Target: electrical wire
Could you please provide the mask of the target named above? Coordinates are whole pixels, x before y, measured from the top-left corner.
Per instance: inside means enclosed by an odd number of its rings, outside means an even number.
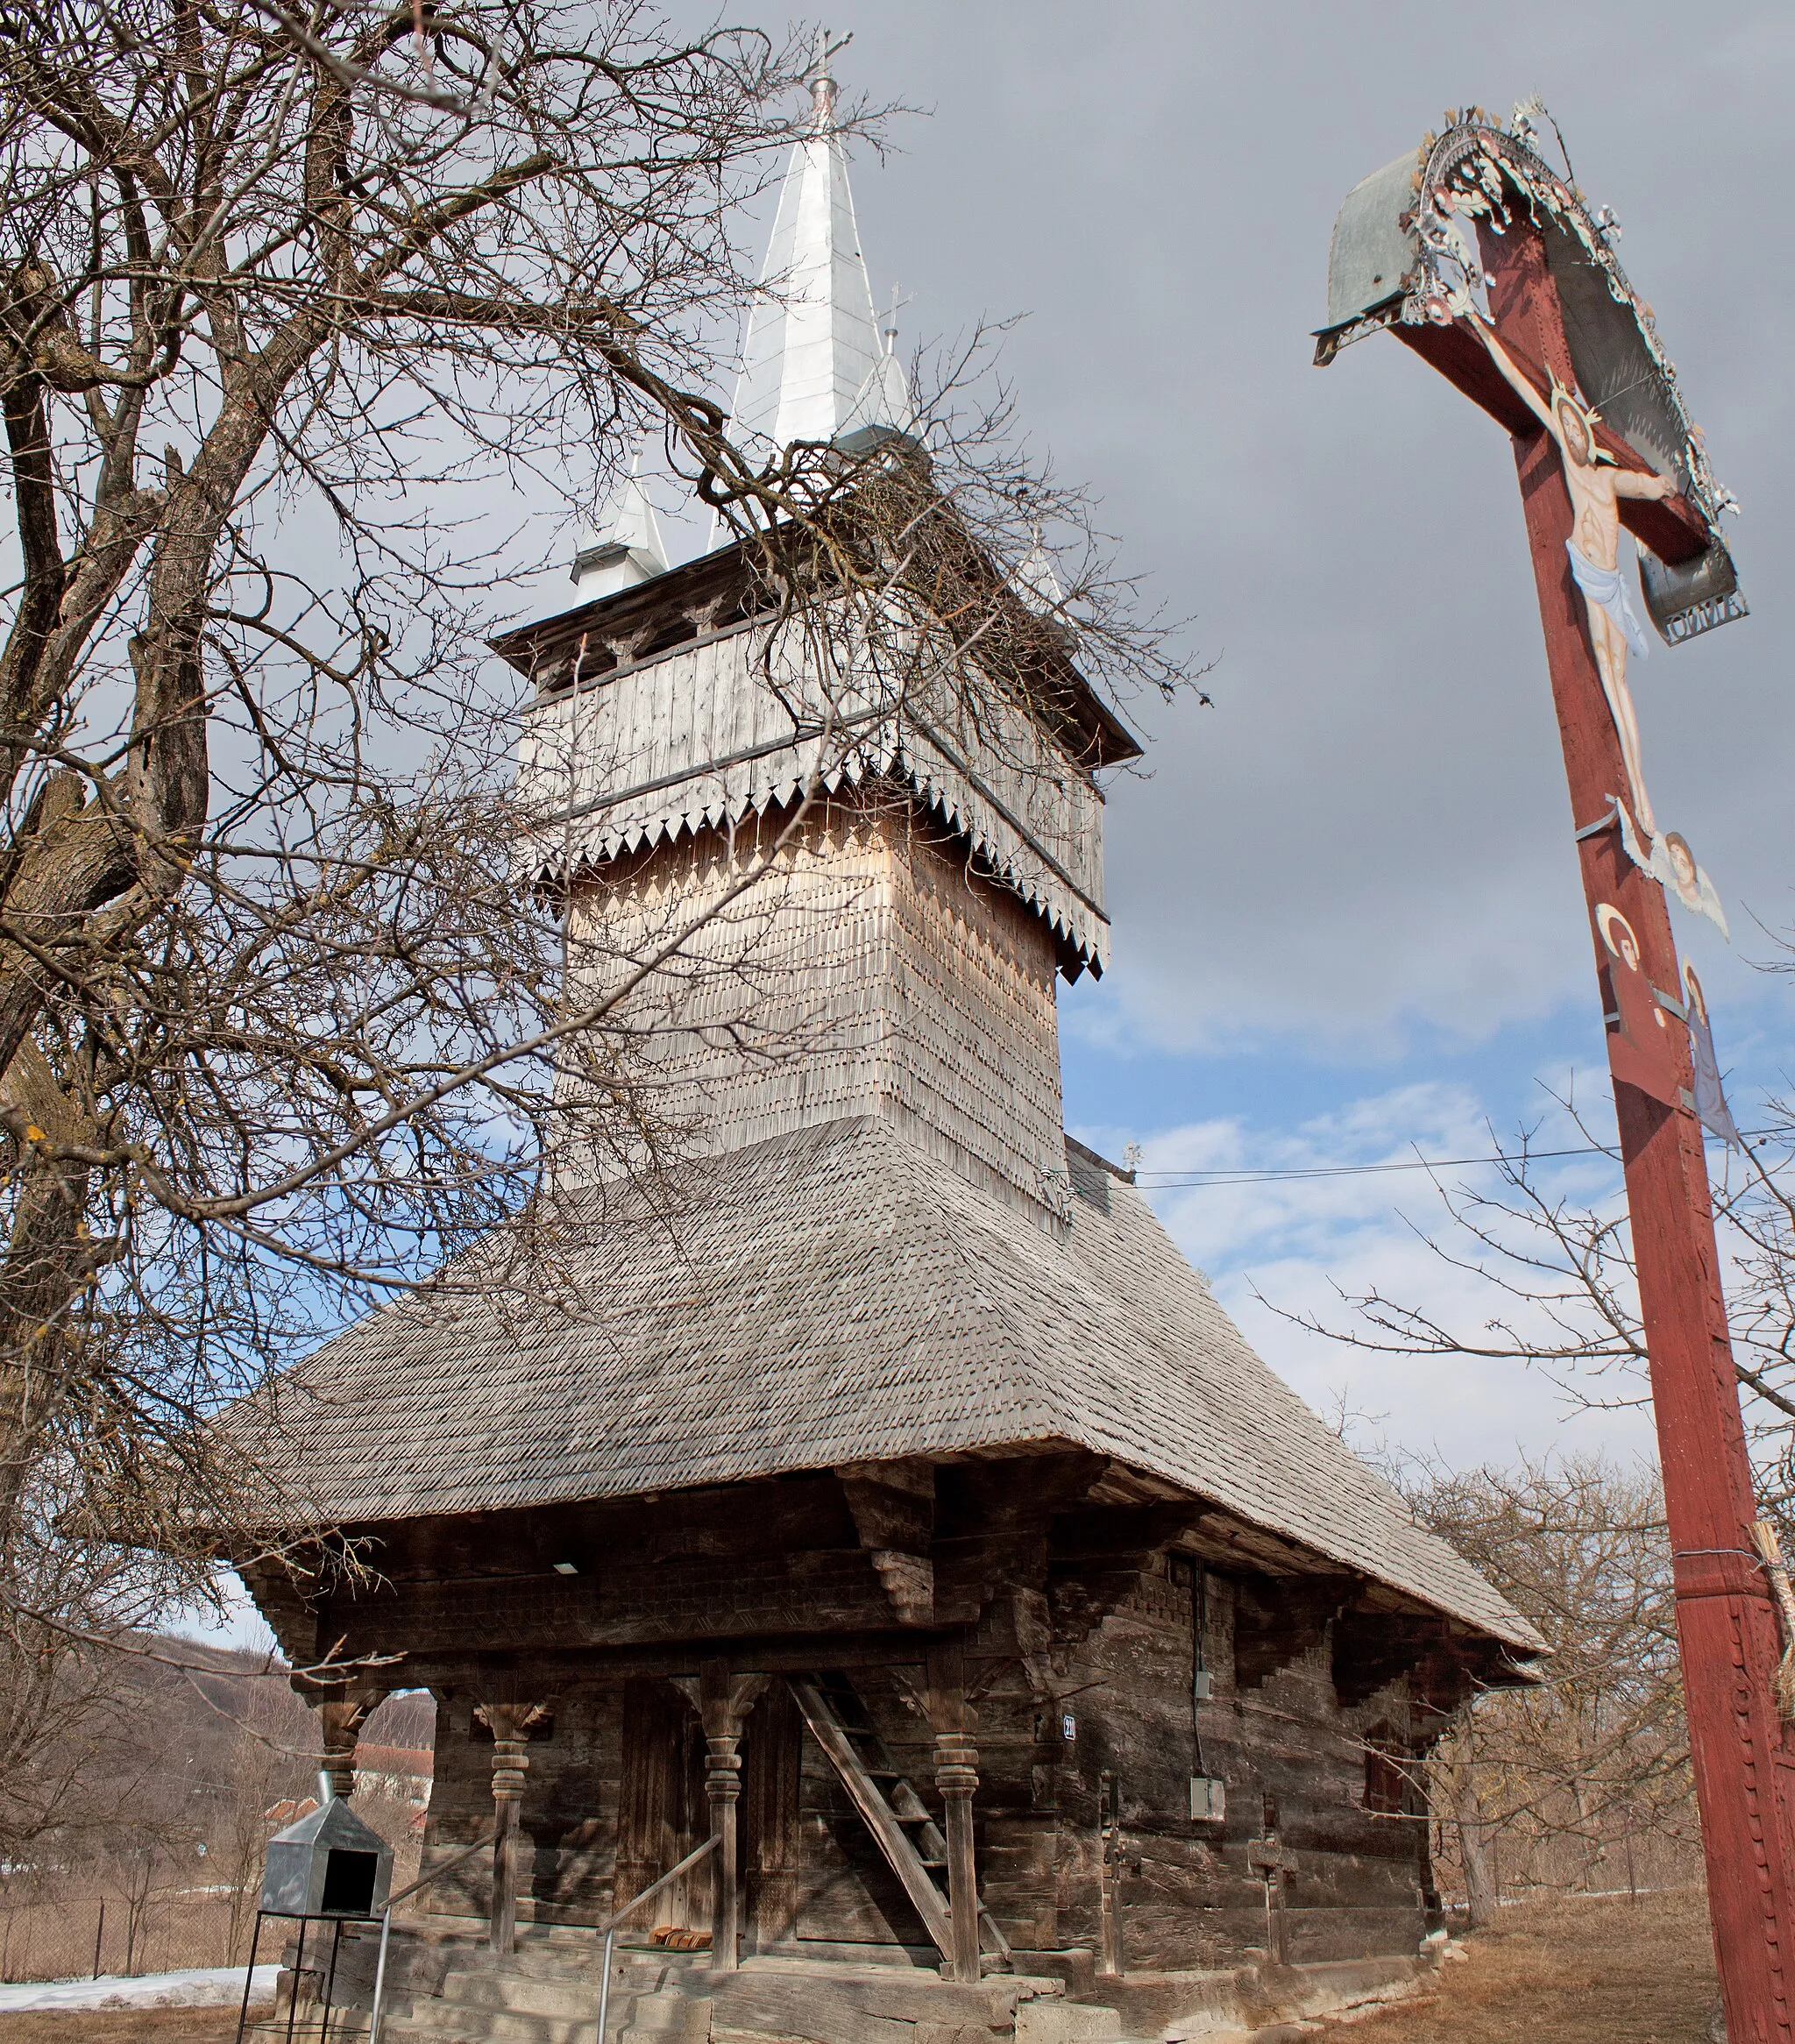
[[[1138,1169],[1133,1182],[1143,1190],[1252,1184],[1415,1171],[1434,1172],[1446,1169],[1600,1155],[1619,1162],[1616,1152],[1594,1144],[1561,1149],[1531,1150],[1505,1157],[1501,1154],[1442,1159],[1421,1158],[1366,1164],[1287,1167],[1231,1167],[1186,1172],[1153,1172]],[[1742,1131],[1745,1140],[1763,1140],[1787,1132],[1777,1130]]]

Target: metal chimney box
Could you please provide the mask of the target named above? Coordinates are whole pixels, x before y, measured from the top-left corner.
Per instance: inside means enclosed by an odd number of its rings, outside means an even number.
[[[266,1913],[294,1917],[365,1918],[379,1913],[391,1887],[392,1850],[378,1835],[354,1815],[346,1802],[333,1799],[278,1833],[269,1842],[259,1906]]]

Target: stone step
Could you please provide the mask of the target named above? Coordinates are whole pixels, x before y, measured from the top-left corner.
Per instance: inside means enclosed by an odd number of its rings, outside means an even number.
[[[538,1979],[578,1979],[596,1975],[600,1953],[598,1942],[584,1947],[521,1948],[512,1957],[500,1961],[484,1955],[456,1962],[458,1969],[471,1973],[483,1971],[500,1972]]]
[[[493,1970],[540,1979],[597,1981],[603,1940],[595,1937],[582,1946],[532,1948],[521,1946],[514,1956],[501,1962],[485,1958],[458,1962],[458,1969],[469,1971]],[[682,1971],[703,1971],[708,1969],[709,1951],[686,1955],[653,1948],[620,1945],[614,1949],[614,1963],[622,1976],[649,1988]]]
[[[1123,2044],[1128,2034],[1118,2010],[1108,2006],[1073,2004],[1061,1998],[1041,1998],[1021,2003],[1016,2011],[1015,2044]]]
[[[383,2024],[383,2033],[400,2044],[595,2044],[596,1996],[576,2019],[524,2014],[508,2009],[432,1998]],[[614,1991],[609,2012],[611,2044],[708,2044],[710,2035],[709,2000],[670,1991],[632,1995]]]
[[[596,1977],[559,1979],[504,1970],[489,1971],[452,1970],[444,1978],[439,1998],[444,2005],[473,2010],[484,2010],[571,2019],[596,2010],[600,1984]]]
[[[481,2040],[481,2044],[592,2044],[597,2013],[596,1998],[578,2016],[557,2017],[451,2003],[439,1997],[415,2003],[409,2016],[396,2019],[391,2026],[393,2035],[416,2038],[426,2036]]]
[[[614,2044],[709,2044],[711,2031],[711,2005],[707,1998],[663,1993],[637,1998],[625,2020],[614,2033]]]

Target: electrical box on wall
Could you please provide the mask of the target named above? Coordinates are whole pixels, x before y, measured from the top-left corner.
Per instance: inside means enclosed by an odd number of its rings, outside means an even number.
[[[1193,1820],[1222,1820],[1225,1815],[1225,1783],[1222,1778],[1192,1775],[1190,1778],[1190,1816]]]
[[[1213,1675],[1206,1668],[1195,1671],[1193,1678],[1193,1697],[1197,1701],[1210,1700],[1214,1695]]]

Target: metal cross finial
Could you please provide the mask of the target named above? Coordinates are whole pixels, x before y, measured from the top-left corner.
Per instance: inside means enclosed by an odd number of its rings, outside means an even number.
[[[913,301],[914,294],[902,295],[898,285],[893,283],[890,303],[882,323],[882,334],[884,344],[884,352],[888,355],[895,354],[898,334],[898,316],[902,308]]]
[[[813,65],[807,81],[812,89],[814,112],[818,126],[824,129],[832,124],[835,94],[835,82],[828,69],[830,60],[853,40],[852,32],[832,41],[827,28],[820,26],[817,29]]]

